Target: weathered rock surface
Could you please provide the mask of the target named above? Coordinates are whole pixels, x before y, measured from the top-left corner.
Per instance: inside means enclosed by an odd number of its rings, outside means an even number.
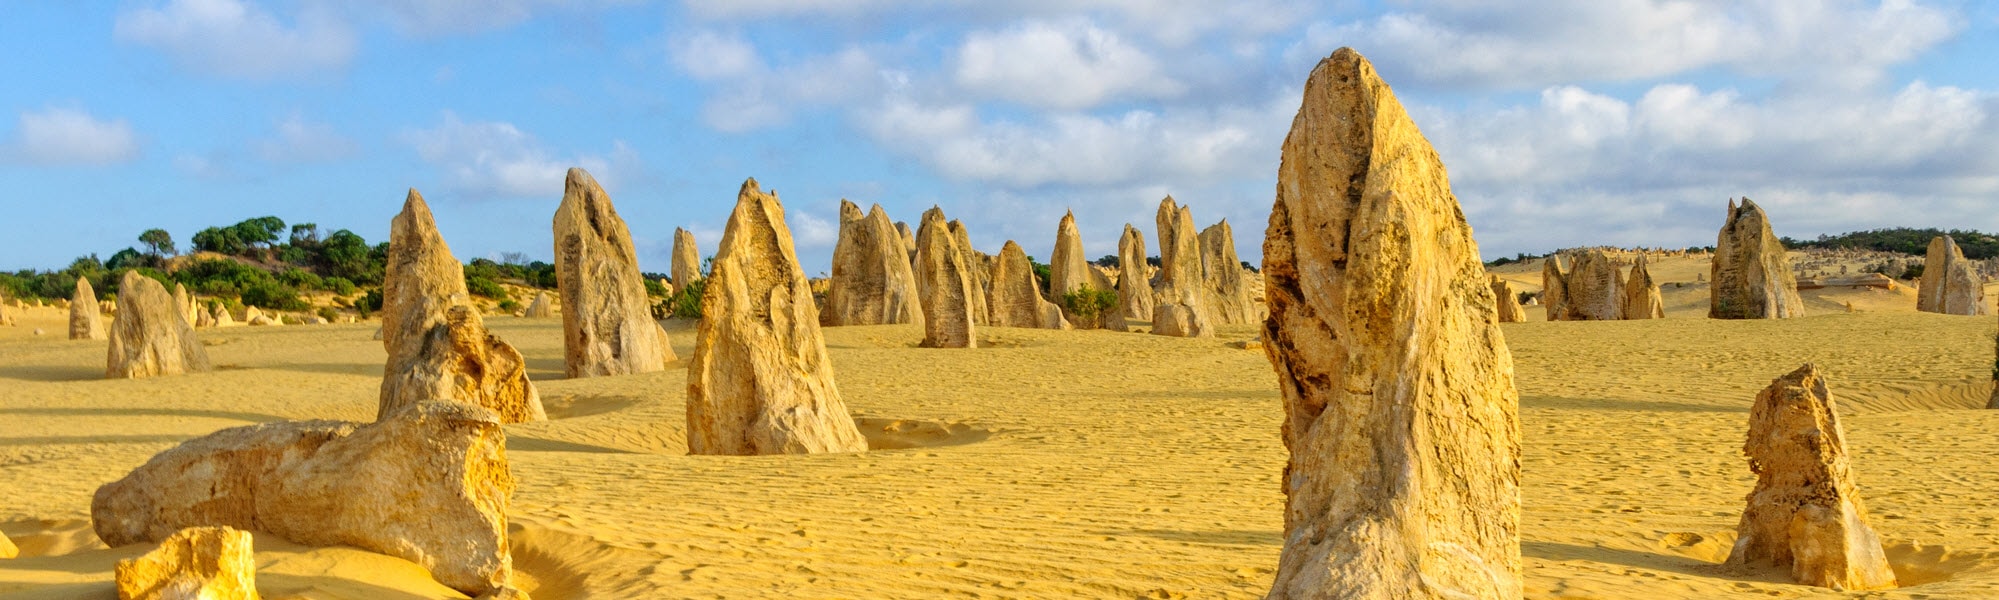
[[[681,228],[676,228],[673,240],[672,258],[669,275],[672,286],[669,290],[674,294],[679,294],[695,281],[701,278],[699,249],[693,234]]]
[[[115,567],[115,581],[119,600],[255,600],[259,598],[255,584],[255,566],[251,533],[225,526],[187,528],[173,534],[152,551],[137,558],[118,561]]]
[[[19,553],[19,549],[4,533],[0,533],[0,559],[10,559],[18,557]]]
[[[100,306],[93,288],[89,282],[79,276],[69,306],[69,339],[74,340],[88,339],[93,340],[104,340],[106,336],[100,313]]]
[[[189,326],[195,326],[199,320],[199,311],[182,283],[174,283],[173,302],[178,313]]]
[[[689,453],[700,455],[762,455],[865,451],[867,447],[837,389],[808,281],[797,259],[793,240],[777,196],[764,193],[753,178],[744,184],[717,251],[705,289],[695,349],[688,367],[687,409]]]
[[[1152,334],[1182,337],[1208,337],[1213,335],[1214,318],[1206,305],[1207,295],[1199,241],[1190,210],[1178,206],[1170,195],[1162,201],[1156,217],[1161,247],[1161,268],[1155,292]]]
[[[1244,270],[1235,248],[1232,229],[1225,219],[1199,232],[1199,238],[1204,269],[1204,279],[1211,313],[1219,324],[1246,324],[1256,322],[1262,318],[1250,296],[1244,281]]]
[[[1636,259],[1628,278],[1624,283],[1622,315],[1624,319],[1631,320],[1658,319],[1664,318],[1663,299],[1659,284],[1650,275],[1646,257],[1641,253]]]
[[[664,331],[652,317],[650,304],[627,226],[617,214],[607,193],[582,168],[569,169],[564,198],[553,220],[558,285],[563,305],[565,368],[568,378],[631,374],[664,370],[675,357]]]
[[[908,252],[903,247],[900,235],[879,205],[874,205],[864,216],[852,202],[842,200],[840,234],[835,248],[830,279],[825,297],[825,310],[820,316],[820,325],[835,326],[923,323],[923,315],[916,278]]]
[[[1152,318],[1154,303],[1153,294],[1149,284],[1149,270],[1146,260],[1148,255],[1146,245],[1141,231],[1127,222],[1119,242],[1119,270],[1117,286],[1119,297],[1119,309],[1124,317],[1129,319],[1148,320]]]
[[[1967,260],[1953,238],[1946,235],[1934,238],[1928,246],[1925,266],[1918,291],[1918,311],[1955,315],[1980,316],[1988,314],[1982,279],[1978,274],[1975,264]]]
[[[1277,372],[1286,413],[1282,436],[1291,456],[1283,479],[1286,495],[1285,542],[1270,599],[1506,599],[1522,597],[1519,521],[1520,437],[1512,362],[1495,316],[1495,302],[1473,236],[1451,191],[1442,163],[1367,60],[1344,47],[1315,67],[1283,150],[1274,208],[1263,252],[1270,317],[1265,321],[1265,349]]]
[[[1746,196],[1739,205],[1731,199],[1728,218],[1720,232],[1711,265],[1711,319],[1763,319],[1803,317],[1804,312],[1787,252],[1780,241],[1773,233],[1766,214]]]
[[[526,318],[550,318],[554,316],[553,299],[551,295],[545,291],[536,292],[535,297],[522,315]]]
[[[216,304],[211,311],[211,320],[214,327],[230,327],[238,325],[234,320],[231,314],[223,304]]]
[[[961,221],[954,219],[947,223],[966,269],[970,285],[969,303],[973,324],[982,326],[990,324],[989,294],[990,282],[990,270],[984,256],[973,248],[968,231]]]
[[[991,322],[994,326],[1027,328],[1066,329],[1070,328],[1059,307],[1043,298],[1039,289],[1039,282],[1025,253],[1014,241],[1010,240],[1004,244],[992,270],[993,276],[990,300]]]
[[[1512,288],[1509,282],[1496,276],[1492,276],[1489,283],[1495,298],[1496,315],[1500,323],[1516,323],[1525,321],[1525,313],[1518,300],[1518,295]]]
[[[1049,296],[1052,300],[1086,287],[1095,287],[1072,211],[1059,220],[1054,247],[1050,254]]]
[[[1567,274],[1564,295],[1568,309],[1567,320],[1581,321],[1620,320],[1624,318],[1623,309],[1625,301],[1623,276],[1615,262],[1600,250],[1591,250],[1577,255],[1572,270]]]
[[[226,429],[187,442],[159,454],[123,478],[98,488],[90,508],[95,532],[110,547],[164,540],[187,526],[225,526],[271,534],[296,543],[315,546],[347,545],[406,559],[425,567],[438,582],[472,596],[504,587],[511,577],[511,558],[506,540],[506,514],[515,483],[505,456],[505,438],[498,416],[483,408],[452,402],[421,402],[379,422],[367,424],[323,420],[278,422]]]
[[[1759,394],[1752,410],[1744,450],[1758,479],[1737,528],[1738,537],[1726,564],[1734,565],[1762,564],[1791,567],[1792,577],[1801,584],[1853,591],[1894,588],[1898,583],[1854,485],[1836,406],[1823,376],[1809,364],[1775,381]]]
[[[244,324],[251,326],[282,326],[283,323],[278,317],[267,315],[258,308],[254,306],[245,307],[245,313]]]
[[[127,271],[121,280],[118,297],[119,315],[112,324],[107,353],[107,378],[139,378],[209,371],[210,363],[204,347],[196,339],[192,326],[186,321],[174,299],[159,282],[134,271]]]
[[[909,257],[909,260],[913,262],[916,250],[916,246],[914,234],[906,222],[896,221],[893,225],[901,239],[905,254]]]
[[[1565,291],[1567,275],[1562,258],[1558,255],[1549,255],[1543,261],[1543,291],[1539,299],[1545,309],[1546,321],[1562,321],[1568,319],[1568,304]]]
[[[924,315],[924,336],[921,346],[931,348],[976,348],[975,325],[970,313],[973,290],[969,267],[964,262],[964,256],[949,228],[941,209],[934,206],[923,214],[917,233],[917,274]]]

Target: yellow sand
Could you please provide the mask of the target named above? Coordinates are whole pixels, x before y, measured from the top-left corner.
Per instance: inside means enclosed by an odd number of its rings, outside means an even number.
[[[1279,400],[1262,352],[1227,346],[1255,335],[1251,327],[1226,328],[1217,340],[1190,340],[1121,333],[982,329],[980,350],[919,349],[919,328],[899,326],[826,329],[843,394],[880,450],[860,455],[743,458],[684,455],[684,372],[562,381],[559,321],[494,317],[488,325],[524,352],[554,421],[509,427],[509,456],[521,485],[514,501],[513,545],[522,585],[537,598],[1256,598],[1267,589],[1281,544]],[[1913,299],[1882,296],[1861,313],[1821,310],[1871,292],[1836,290],[1807,294],[1816,316],[1792,321],[1707,321],[1703,288],[1668,291],[1669,320],[1623,322],[1509,324],[1504,329],[1517,362],[1524,437],[1523,545],[1529,598],[1832,597],[1833,592],[1787,584],[1784,572],[1730,573],[1719,566],[1752,479],[1738,450],[1754,392],[1807,360],[1834,376],[1860,488],[1906,588],[1871,598],[1999,597],[1999,412],[1985,411],[1995,320],[1913,313]],[[0,331],[0,529],[21,545],[23,558],[0,561],[0,598],[110,598],[110,565],[145,548],[104,549],[90,532],[87,512],[92,491],[178,441],[228,427],[280,418],[371,419],[384,354],[370,324],[201,330],[218,372],[140,381],[103,381],[104,344],[62,340],[62,312],[42,308]],[[410,563],[356,550],[306,548],[259,536],[259,583],[267,598],[455,598]],[[690,355],[692,331],[670,325],[676,353]]]

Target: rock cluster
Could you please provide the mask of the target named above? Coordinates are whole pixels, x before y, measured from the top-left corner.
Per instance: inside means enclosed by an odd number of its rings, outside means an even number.
[[[1254,323],[1262,318],[1245,285],[1244,271],[1236,251],[1232,229],[1225,219],[1199,232],[1198,239],[1201,249],[1205,285],[1210,312],[1219,324],[1230,325]]]
[[[119,600],[257,600],[252,535],[247,532],[225,526],[186,528],[168,537],[155,549],[140,557],[117,561],[115,568],[115,582]]]
[[[852,202],[841,200],[841,223],[825,298],[825,310],[820,316],[820,325],[835,326],[923,323],[923,315],[910,256],[902,244],[901,235],[877,203],[864,216]]]
[[[1567,274],[1564,287],[1564,296],[1568,310],[1565,320],[1581,321],[1598,320],[1619,320],[1623,318],[1624,292],[1624,278],[1614,261],[1600,250],[1591,250],[1577,255],[1572,268]]]
[[[505,456],[505,437],[498,417],[484,408],[449,402],[421,402],[381,421],[364,425],[337,421],[278,422],[226,429],[189,441],[159,454],[123,478],[98,488],[90,510],[96,534],[109,546],[163,541],[187,526],[225,526],[271,534],[296,543],[315,546],[348,545],[409,560],[426,568],[438,582],[472,596],[507,586],[512,572],[505,517],[515,483]]]
[[[930,348],[976,348],[975,324],[971,312],[974,287],[964,253],[951,233],[940,208],[934,206],[923,214],[916,236],[917,244],[916,262],[919,293],[922,299],[925,335],[921,345]]]
[[[1934,238],[1928,246],[1925,267],[1918,290],[1918,311],[1955,315],[1980,316],[1988,314],[1984,293],[1984,286],[1975,264],[1967,260],[1953,238],[1947,235]]]
[[[553,220],[556,270],[563,308],[566,375],[570,378],[630,374],[664,370],[675,357],[664,331],[652,317],[651,308],[628,228],[615,210],[608,195],[588,173],[578,167],[568,170],[564,197]]]
[[[471,307],[462,268],[450,251],[421,195],[411,188],[401,212],[393,218],[383,284],[382,339],[388,355],[379,391],[377,419],[385,418],[416,402],[431,400],[456,401],[492,409],[506,423],[547,420],[535,386],[527,379],[524,357],[509,344],[488,333],[476,309]]]
[[[69,340],[104,340],[106,336],[100,313],[100,306],[90,282],[79,276],[69,306]]]
[[[1495,297],[1497,318],[1499,323],[1516,323],[1525,321],[1525,315],[1524,310],[1518,300],[1517,294],[1511,287],[1510,283],[1496,276],[1492,276],[1489,284]]]
[[[1306,83],[1302,105],[1283,147],[1276,198],[1263,253],[1270,316],[1264,323],[1265,350],[1275,368],[1286,411],[1282,433],[1290,457],[1282,482],[1286,494],[1285,541],[1270,598],[1451,598],[1514,599],[1523,596],[1519,528],[1520,436],[1511,358],[1495,319],[1495,302],[1477,250],[1439,159],[1367,60],[1346,47],[1319,63]]]
[[[993,326],[1006,327],[1056,329],[1071,329],[1058,305],[1044,299],[1040,292],[1039,282],[1025,253],[1014,241],[1010,240],[1004,244],[992,270],[991,292],[989,299],[990,321]]]
[[[137,378],[209,371],[210,367],[208,356],[174,299],[160,283],[133,270],[122,275],[118,297],[119,317],[113,321],[109,338],[106,377],[111,378]]]
[[[1758,395],[1752,410],[1744,451],[1758,479],[1737,528],[1738,538],[1726,563],[1732,565],[1764,564],[1790,567],[1794,579],[1803,584],[1851,591],[1896,588],[1897,581],[1852,480],[1843,430],[1825,378],[1810,363],[1775,381]]]
[[[1154,305],[1153,294],[1149,284],[1150,279],[1148,271],[1146,243],[1140,230],[1127,223],[1119,242],[1119,269],[1117,287],[1119,298],[1119,310],[1126,319],[1149,320],[1152,316]]]
[[[796,256],[793,240],[777,197],[763,192],[753,178],[742,186],[707,279],[695,349],[688,366],[687,415],[689,453],[700,455],[759,455],[865,451],[867,447],[837,389],[809,284]]]
[[[1172,196],[1163,199],[1156,218],[1160,244],[1160,273],[1155,289],[1155,304],[1152,320],[1154,334],[1181,337],[1213,337],[1213,318],[1206,304],[1207,296],[1199,241],[1190,210],[1176,204]]]
[[[1628,278],[1624,283],[1622,312],[1624,319],[1631,320],[1660,319],[1664,318],[1663,299],[1659,285],[1650,275],[1646,257],[1641,253],[1636,259]]]
[[[671,294],[679,294],[686,290],[693,282],[701,278],[701,267],[698,246],[692,233],[677,227],[674,233],[670,269]]]
[[[1796,283],[1786,249],[1773,233],[1767,215],[1746,196],[1739,205],[1731,198],[1727,220],[1720,231],[1710,270],[1712,285],[1710,319],[1766,319],[1804,317],[1803,304],[1796,290]]]

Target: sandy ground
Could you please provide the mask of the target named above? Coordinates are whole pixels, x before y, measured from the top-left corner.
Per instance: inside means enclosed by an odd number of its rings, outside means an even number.
[[[684,454],[684,370],[628,377],[562,380],[559,319],[491,318],[488,325],[526,354],[553,421],[508,427],[510,458],[520,484],[511,518],[520,583],[536,598],[1256,598],[1266,591],[1281,544],[1279,406],[1272,373],[1261,352],[1227,346],[1255,335],[1250,327],[1226,328],[1217,340],[1187,340],[1123,333],[981,329],[981,350],[916,349],[921,331],[905,326],[826,329],[842,392],[879,450],[864,454],[802,457],[691,457]],[[1829,369],[1844,416],[1859,486],[1906,588],[1868,598],[1999,598],[1999,411],[1981,411],[1989,388],[1995,320],[1914,313],[1912,294],[1845,290],[1810,292],[1814,316],[1790,321],[1729,322],[1704,320],[1705,288],[1668,289],[1669,320],[1618,322],[1508,324],[1504,331],[1517,361],[1524,439],[1523,544],[1529,598],[1836,597],[1834,592],[1787,584],[1784,572],[1730,573],[1719,566],[1752,479],[1739,450],[1754,393],[1807,360]],[[42,308],[0,331],[0,529],[22,547],[22,558],[0,561],[0,598],[112,598],[111,565],[146,548],[105,549],[90,531],[87,508],[94,489],[182,440],[228,427],[285,418],[371,419],[384,354],[370,324],[202,330],[219,371],[138,381],[103,381],[104,343],[63,340],[62,313]],[[408,562],[356,550],[303,548],[263,535],[258,540],[259,585],[266,598],[458,598]],[[692,331],[670,323],[676,353],[691,354]],[[1693,269],[1667,263],[1662,281],[1692,281]],[[1538,289],[1538,263],[1507,275]]]

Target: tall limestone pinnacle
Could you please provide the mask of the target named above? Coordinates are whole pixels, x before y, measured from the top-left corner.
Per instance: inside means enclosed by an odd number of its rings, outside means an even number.
[[[1803,303],[1796,290],[1796,283],[1786,249],[1772,231],[1768,217],[1760,207],[1745,197],[1738,204],[1731,198],[1727,220],[1720,231],[1711,267],[1711,300],[1710,319],[1767,319],[1804,317]]]
[[[1647,257],[1641,253],[1637,258],[1624,285],[1623,318],[1629,320],[1664,319],[1663,299],[1660,287],[1650,274]]]
[[[1088,263],[1072,211],[1067,213],[1059,220],[1055,241],[1050,257],[1049,296],[1056,299],[1087,286],[1093,287]]]
[[[82,277],[78,277],[69,307],[69,340],[102,340],[107,338],[102,322],[100,306],[92,285]]]
[[[664,371],[667,363],[676,359],[665,333],[654,319],[627,225],[617,214],[606,191],[580,167],[568,170],[564,197],[553,219],[555,257],[564,326],[565,370],[569,378]]]
[[[832,363],[826,350],[809,281],[797,259],[793,240],[777,196],[764,192],[752,178],[743,184],[708,277],[694,352],[688,364],[686,412],[690,455],[762,455],[866,451],[867,447],[835,385]]]
[[[1918,311],[1969,316],[1980,316],[1988,314],[1982,280],[1976,271],[1975,263],[1967,260],[1952,237],[1947,235],[1934,238],[1928,246],[1924,270],[1918,290]]]
[[[917,246],[916,268],[923,303],[925,336],[920,345],[931,348],[976,348],[975,322],[971,314],[974,286],[964,254],[950,231],[941,208],[934,206],[923,213],[916,236]]]
[[[1199,239],[1203,260],[1204,282],[1208,296],[1210,312],[1220,324],[1248,324],[1260,318],[1244,281],[1243,269],[1235,247],[1232,228],[1225,219],[1199,232]]]
[[[475,306],[471,306],[462,268],[445,242],[424,199],[416,189],[410,189],[401,212],[393,218],[383,284],[382,340],[388,356],[379,390],[377,419],[384,419],[410,405],[427,400],[455,401],[491,409],[506,423],[547,420],[535,386],[527,377],[524,357],[513,347],[488,332]]]
[[[674,293],[679,293],[687,289],[693,282],[701,277],[699,249],[693,234],[681,228],[675,228],[670,276]]]
[[[1344,47],[1317,65],[1306,83],[1301,107],[1283,147],[1276,196],[1263,250],[1269,316],[1264,323],[1265,351],[1275,368],[1286,412],[1282,432],[1290,457],[1284,476],[1286,540],[1269,599],[1506,599],[1522,597],[1520,541],[1520,435],[1511,356],[1497,323],[1496,302],[1475,243],[1438,157],[1368,61]]]
[[[1545,321],[1559,321],[1568,320],[1569,307],[1566,292],[1567,276],[1562,257],[1558,254],[1552,254],[1543,259],[1543,288],[1541,302],[1545,310]]]
[[[973,248],[968,231],[960,220],[954,219],[947,223],[966,269],[970,284],[970,307],[974,325],[989,325],[989,311],[990,270],[984,257]]]
[[[181,306],[160,283],[129,269],[122,277],[118,297],[118,316],[111,324],[107,356],[107,378],[136,378],[210,371],[210,362],[205,349],[196,338],[192,326],[186,319]]]
[[[834,252],[820,325],[838,326],[922,323],[923,317],[911,260],[894,225],[877,203],[864,215],[856,204],[843,199],[841,203],[839,235]]]
[[[1154,334],[1181,337],[1210,337],[1214,335],[1214,318],[1207,304],[1208,298],[1198,235],[1189,208],[1177,205],[1170,195],[1162,200],[1156,219],[1160,243],[1161,268],[1158,284],[1155,288],[1155,303],[1152,319]]]
[[[1146,243],[1141,231],[1127,222],[1119,242],[1118,306],[1124,317],[1129,319],[1146,320],[1151,318],[1154,305],[1153,294],[1149,284]]]

